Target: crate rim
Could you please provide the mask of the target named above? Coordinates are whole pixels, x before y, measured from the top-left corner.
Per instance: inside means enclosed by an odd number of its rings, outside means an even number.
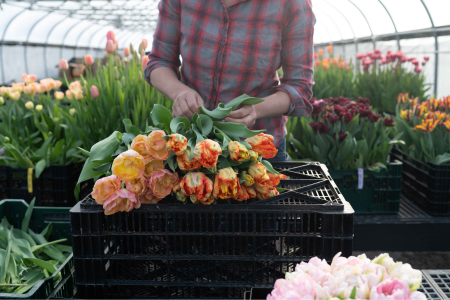
[[[436,169],[447,166],[450,167],[450,164],[443,164],[439,165],[431,162],[425,162],[412,157],[408,154],[402,150],[397,146],[396,146],[392,149],[396,149],[394,150],[397,151],[401,154],[407,156],[407,157],[415,162],[431,166],[432,168]],[[427,171],[423,170],[422,170],[423,172],[428,173]],[[412,163],[410,162],[409,162],[410,164]],[[432,177],[434,177],[433,175]],[[395,156],[395,153],[394,154]]]

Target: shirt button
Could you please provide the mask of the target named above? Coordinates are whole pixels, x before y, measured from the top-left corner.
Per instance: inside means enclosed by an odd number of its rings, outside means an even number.
[[[223,40],[221,43],[222,46],[226,44],[225,43]]]

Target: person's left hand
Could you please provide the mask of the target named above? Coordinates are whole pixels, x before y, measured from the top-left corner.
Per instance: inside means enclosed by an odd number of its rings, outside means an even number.
[[[225,118],[225,122],[230,122],[241,123],[245,125],[249,128],[253,127],[257,119],[257,117],[256,110],[254,105],[245,105],[240,108],[236,110],[231,112],[227,118]]]

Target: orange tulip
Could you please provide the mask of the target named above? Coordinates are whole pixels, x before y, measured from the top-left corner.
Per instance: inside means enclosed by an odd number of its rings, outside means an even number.
[[[333,51],[333,47],[334,46],[331,45],[327,46],[327,51],[328,53],[332,53]]]
[[[145,55],[143,56],[142,56],[141,60],[143,71],[147,66],[147,64],[149,60],[149,57]]]
[[[148,162],[147,162],[145,166],[144,172],[144,176],[146,177],[150,177],[154,172],[165,169],[164,168],[164,165],[162,161],[156,160],[152,160]]]
[[[228,145],[228,149],[230,156],[232,160],[241,162],[246,161],[250,159],[250,157],[247,147],[242,144],[238,142],[234,141],[230,141]]]
[[[144,172],[145,165],[144,164],[144,159],[139,153],[131,149],[122,153],[114,159],[112,167],[113,172],[119,179],[124,180],[131,180],[142,177]]]
[[[248,186],[242,185],[241,183],[238,193],[232,198],[235,200],[239,201],[243,201],[247,200],[256,196],[256,194],[253,188]]]
[[[61,59],[59,63],[59,69],[62,70],[68,70],[69,68],[69,66],[67,60]]]
[[[142,176],[141,178],[136,178],[132,180],[125,180],[124,182],[126,186],[126,189],[131,192],[137,196],[141,196],[145,191],[146,186],[145,184],[145,180]]]
[[[234,197],[238,194],[240,188],[239,179],[236,175],[237,173],[230,167],[219,170],[219,173],[215,176],[214,189],[213,195],[214,199],[226,199]]]
[[[239,179],[240,177],[240,183],[245,185],[248,186],[252,186],[255,182],[253,177],[245,171],[244,171],[240,174]]]
[[[248,172],[253,178],[256,184],[257,183],[263,185],[268,181],[271,179],[267,173],[265,166],[261,163],[260,162],[256,162],[249,168]]]
[[[147,184],[151,189],[156,197],[161,198],[161,199],[169,195],[172,190],[179,182],[179,177],[177,172],[171,173],[169,170],[164,169],[153,172],[148,179]]]
[[[210,204],[215,200],[210,197],[213,191],[213,184],[212,180],[207,177],[204,173],[200,172],[194,172],[188,174],[181,180],[180,184],[182,193],[187,197],[190,197],[190,199],[193,203]]]
[[[339,58],[333,58],[333,64],[337,65],[339,62]]]
[[[322,56],[324,54],[324,50],[323,49],[319,49],[318,52],[319,56]]]
[[[320,61],[315,61],[314,65],[317,67],[320,65]]]
[[[141,196],[138,197],[139,201],[143,204],[156,204],[163,199],[155,196],[151,188],[147,187],[144,191]]]
[[[107,40],[106,46],[105,49],[107,53],[113,53],[115,50],[115,45],[113,40]]]
[[[435,129],[439,122],[439,120],[428,119],[426,120],[422,120],[422,124],[414,127],[414,130],[420,130],[425,133],[426,132],[431,132]]]
[[[216,142],[207,138],[206,140],[199,142],[195,147],[193,151],[193,155],[194,159],[200,162],[203,167],[207,168],[211,168],[216,166],[219,154],[223,153],[222,152],[220,145]]]
[[[275,157],[278,151],[276,148],[275,144],[273,143],[274,139],[273,136],[267,134],[261,133],[253,137],[245,139],[252,147],[252,150],[256,152],[261,156],[266,159],[269,159]]]
[[[314,53],[314,59],[318,59],[319,55],[320,54]]]
[[[179,134],[171,134],[169,140],[167,141],[166,148],[171,151],[175,153],[178,156],[184,153],[187,147],[187,138]]]
[[[89,54],[88,54],[84,56],[84,61],[86,66],[92,66],[93,64],[93,59],[91,55]]]
[[[65,94],[68,99],[73,100],[74,99],[71,91],[70,90],[66,90]]]
[[[178,156],[177,155],[177,159],[178,167],[185,172],[191,171],[193,170],[200,169],[202,166],[199,160],[198,162],[193,156],[191,160],[189,160],[189,158],[191,153],[191,149],[186,149],[184,153],[182,155]]]
[[[400,114],[402,118],[408,122],[411,121],[412,112],[413,111],[409,109],[407,110],[400,110]]]
[[[350,66],[347,66],[346,69],[346,71],[350,71]]]
[[[137,135],[133,140],[130,148],[137,152],[144,158],[144,162],[146,163],[154,159],[148,151],[145,144],[145,140],[147,139],[147,136],[143,135]]]
[[[129,191],[125,189],[120,189],[107,198],[104,203],[103,207],[105,211],[105,215],[109,215],[113,214],[117,212],[124,211],[128,212],[135,208],[140,208],[141,204],[134,194]]]
[[[124,56],[127,57],[130,55],[130,48],[129,47],[125,47],[124,50]]]
[[[172,190],[175,195],[176,199],[184,203],[186,202],[187,197],[181,188],[181,183],[178,183]]]
[[[270,187],[271,186],[261,185],[256,183],[253,187],[256,193],[256,197],[261,200],[278,195],[279,195],[279,193],[276,188]]]
[[[340,70],[343,70],[345,67],[345,62],[340,62],[339,67]]]
[[[270,187],[274,188],[276,187],[280,184],[280,180],[284,180],[288,177],[286,175],[282,174],[279,175],[271,173],[272,172],[267,172],[268,177],[269,175],[269,180],[265,183]]]
[[[166,136],[165,131],[161,130],[154,130],[149,134],[145,140],[145,145],[148,152],[148,153],[156,159],[160,160],[164,160],[168,158],[169,154],[169,152],[166,147],[166,143],[168,143],[161,137]]]

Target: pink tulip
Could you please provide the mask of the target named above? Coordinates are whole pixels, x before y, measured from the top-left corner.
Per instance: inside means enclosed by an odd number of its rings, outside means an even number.
[[[422,69],[420,67],[416,66],[414,70],[416,73],[421,73]]]
[[[59,63],[59,66],[60,70],[68,70],[69,66],[67,60],[63,59],[61,59]]]
[[[142,68],[145,69],[149,60],[149,57],[148,56],[144,56],[141,58]]]
[[[393,70],[397,70],[397,66],[395,66],[394,65]]]
[[[90,89],[90,92],[91,98],[95,98],[99,97],[99,93],[98,88],[94,85],[92,85]]]
[[[356,56],[358,60],[360,60],[364,58],[365,58],[366,55],[364,54],[357,54]]]
[[[125,47],[124,50],[124,56],[127,57],[130,55],[130,51],[129,47]]]
[[[376,54],[381,54],[381,51],[379,49],[375,49],[374,52]]]
[[[402,63],[406,62],[407,60],[408,59],[404,56],[403,55],[400,59]]]
[[[118,40],[114,39],[114,45],[116,51],[119,47],[119,45]]]
[[[109,53],[113,53],[115,50],[115,45],[113,41],[113,40],[108,39],[106,46],[106,51]]]
[[[91,55],[88,54],[84,56],[84,61],[87,66],[92,66],[93,64],[93,59]]]
[[[148,43],[147,39],[142,39],[141,44],[143,49],[145,50],[147,47]]]
[[[410,289],[407,283],[401,280],[395,279],[389,279],[384,281],[375,287],[372,288],[370,294],[370,299],[409,299],[410,293],[411,295]]]
[[[115,37],[115,35],[113,31],[108,31],[107,34],[107,40],[111,40],[114,41]]]
[[[425,66],[426,65],[426,61],[423,61],[422,64],[422,66]]]
[[[431,58],[428,56],[424,56],[424,60],[427,61]]]
[[[387,60],[383,58],[381,60],[381,64],[386,64],[387,62]]]

